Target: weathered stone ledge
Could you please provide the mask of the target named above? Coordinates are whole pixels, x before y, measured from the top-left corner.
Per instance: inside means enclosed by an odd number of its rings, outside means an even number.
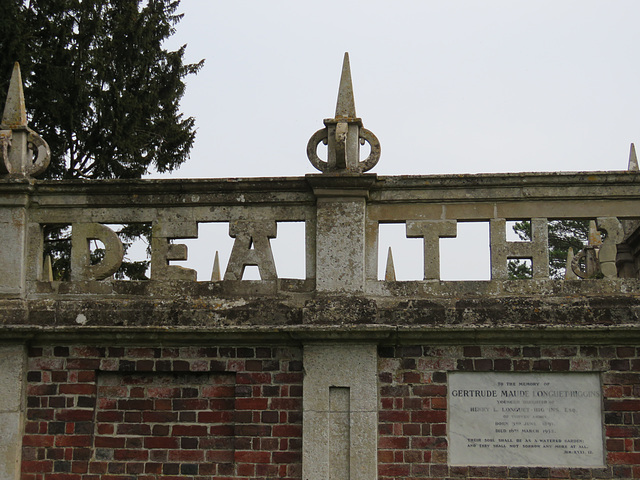
[[[638,280],[550,281],[536,282],[517,281],[497,282],[457,282],[449,292],[445,282],[436,282],[443,291],[442,295],[420,296],[398,295],[401,282],[386,283],[387,288],[399,287],[394,296],[337,295],[319,294],[308,291],[288,292],[274,290],[272,295],[244,293],[232,295],[218,289],[226,282],[172,282],[170,286],[159,282],[84,282],[111,289],[112,293],[96,295],[94,291],[81,289],[67,294],[48,292],[33,294],[27,299],[0,299],[0,331],[3,339],[59,337],[63,339],[86,337],[88,341],[100,341],[113,335],[121,335],[140,341],[160,336],[168,341],[178,341],[182,338],[245,341],[292,341],[296,338],[319,339],[331,338],[352,340],[372,333],[401,341],[413,338],[428,342],[453,341],[514,341],[528,343],[538,339],[564,341],[576,339],[598,343],[615,335],[616,341],[637,342],[640,338],[640,293]]]

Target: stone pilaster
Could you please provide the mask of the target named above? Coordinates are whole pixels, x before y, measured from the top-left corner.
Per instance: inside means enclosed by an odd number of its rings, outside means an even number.
[[[375,480],[377,476],[377,412],[378,408],[377,391],[377,349],[375,345],[321,344],[323,345],[305,345],[303,354],[305,374],[303,388],[303,479],[310,480],[340,479],[345,480]]]
[[[22,442],[24,402],[24,380],[26,357],[25,348],[21,345],[6,345],[0,347],[0,480],[18,480],[20,473],[21,448]]]

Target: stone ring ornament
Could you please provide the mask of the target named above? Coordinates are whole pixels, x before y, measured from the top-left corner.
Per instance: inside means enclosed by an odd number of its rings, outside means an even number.
[[[369,144],[371,150],[368,157],[357,164],[357,172],[362,173],[371,170],[379,161],[381,153],[381,147],[379,141],[373,132],[365,128],[361,127],[359,133],[359,141],[360,145]],[[323,173],[330,170],[328,162],[320,159],[317,153],[317,148],[320,143],[328,145],[328,128],[324,128],[314,133],[307,144],[307,156],[310,162],[315,168]]]
[[[360,129],[360,144],[363,145],[366,141],[369,145],[371,150],[369,156],[358,164],[362,166],[360,170],[362,173],[371,170],[379,161],[381,153],[381,147],[378,138],[369,130],[364,127]]]
[[[326,146],[328,142],[328,129],[324,128],[314,133],[310,139],[307,145],[307,156],[311,164],[318,170],[322,172],[327,171],[328,167],[328,162],[322,160],[318,157],[317,152],[317,147],[321,142]]]
[[[312,135],[307,145],[307,155],[310,162],[314,167],[324,173],[341,174],[359,174],[369,171],[378,163],[381,152],[380,142],[372,132],[364,128],[361,120],[356,114],[348,53],[345,53],[336,109],[334,118],[324,119],[325,127]],[[318,157],[317,148],[321,142],[327,145],[327,161],[322,160]],[[360,161],[360,145],[364,145],[369,142],[370,150],[369,156],[365,160]]]
[[[44,172],[49,165],[51,156],[50,147],[43,137],[33,130],[29,129],[27,140],[27,149],[33,153],[33,163],[29,168],[29,165],[27,175],[36,176]]]
[[[571,268],[574,274],[582,279],[599,278],[601,274],[600,267],[595,250],[595,247],[591,246],[587,246],[574,256],[571,262]],[[584,264],[584,270],[580,267]]]
[[[34,177],[44,172],[49,165],[51,156],[49,145],[39,134],[27,127],[10,130],[0,130],[0,138],[2,162],[0,165],[0,171],[11,174],[20,174]],[[12,161],[12,148],[15,148],[14,142],[20,145],[21,140],[13,137],[26,134],[26,150],[17,161]]]

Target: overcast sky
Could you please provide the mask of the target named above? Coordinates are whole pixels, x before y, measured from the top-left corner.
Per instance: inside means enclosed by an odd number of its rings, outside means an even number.
[[[182,0],[180,10],[185,14],[168,48],[187,43],[186,61],[207,60],[200,74],[188,78],[182,111],[196,118],[198,135],[189,161],[171,177],[297,176],[315,172],[305,155],[307,140],[334,112],[343,53],[350,53],[357,114],[382,143],[382,157],[374,172],[382,175],[544,171],[626,170],[630,142],[640,141],[640,27],[640,2],[636,0],[556,0],[320,1],[284,0],[256,1]]]

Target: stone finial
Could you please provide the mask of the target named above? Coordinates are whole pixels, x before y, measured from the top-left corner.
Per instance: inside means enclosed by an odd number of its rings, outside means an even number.
[[[338,96],[335,114],[335,119],[354,119],[357,117],[355,109],[355,105],[353,89],[351,75],[349,58],[348,53],[345,53],[340,81]]]
[[[373,133],[363,127],[362,120],[356,117],[355,106],[348,53],[345,53],[336,109],[335,118],[324,120],[325,128],[318,131],[311,137],[307,146],[307,156],[314,167],[324,173],[350,174],[366,172],[374,167],[378,162],[381,150],[379,141]],[[321,142],[328,146],[328,161],[321,160],[317,154],[317,147]],[[371,150],[370,155],[364,160],[360,162],[360,145],[364,145],[365,142],[369,143]]]
[[[385,275],[385,281],[394,282],[396,281],[396,276],[395,269],[392,252],[392,248],[389,246],[388,251]]]
[[[630,148],[629,160],[628,167],[628,171],[636,171],[634,172],[640,171],[634,143],[631,143]]]
[[[0,172],[23,176],[36,176],[46,170],[50,161],[50,150],[48,145],[42,137],[28,127],[22,82],[19,64],[16,62],[12,73],[0,127],[0,154],[2,158],[0,165]]]
[[[212,282],[216,282],[221,281],[221,273],[219,259],[219,253],[220,252],[216,251],[212,270],[211,279]]]
[[[574,252],[572,247],[569,247],[567,254],[567,258],[565,266],[565,275],[564,280],[575,280],[579,278],[574,271],[572,267],[574,256]]]
[[[12,129],[21,128],[27,128],[26,110],[22,82],[19,64],[16,62],[13,69],[2,118],[2,124],[4,128]]]

